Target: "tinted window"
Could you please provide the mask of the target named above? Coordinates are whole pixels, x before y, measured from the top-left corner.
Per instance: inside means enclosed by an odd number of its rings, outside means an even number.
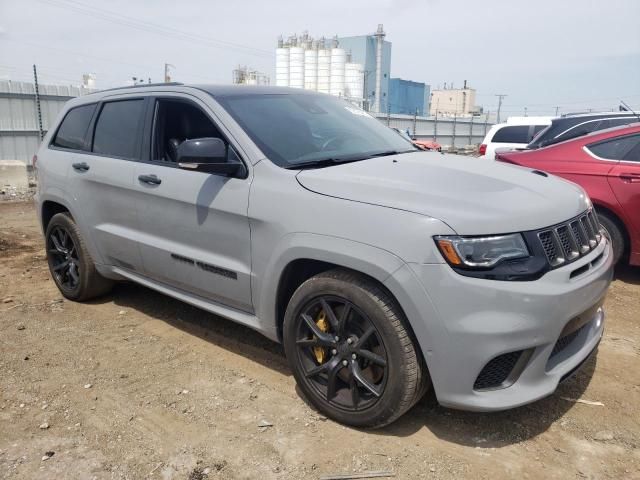
[[[548,127],[535,138],[527,147],[531,149],[539,148],[583,135],[595,131],[615,126],[624,125],[635,121],[633,114],[624,115],[602,114],[598,116],[589,115],[587,116],[572,116],[557,118],[552,121],[552,125]]]
[[[629,136],[615,138],[615,139],[590,145],[587,147],[592,153],[601,158],[613,160],[620,160],[627,159],[626,156],[635,150],[636,152],[640,139],[640,135],[635,135]]]
[[[63,148],[82,150],[86,150],[85,141],[85,137],[91,119],[96,108],[96,104],[92,104],[74,108],[67,113],[62,122],[56,134],[53,145]]]
[[[217,99],[234,118],[270,160],[283,167],[294,168],[297,164],[331,159],[335,161],[363,160],[392,151],[397,152],[419,151],[413,144],[362,110],[340,99],[327,95],[303,94],[290,94],[282,95],[257,94],[253,95],[224,96]]]
[[[625,155],[624,160],[627,161],[631,161],[640,162],[640,141],[637,141],[635,147],[634,147]]]
[[[105,155],[126,158],[136,158],[136,149],[140,135],[140,127],[142,123],[144,100],[130,100],[105,103],[96,124],[93,143],[93,152],[100,153]]]
[[[494,143],[520,143],[527,144],[531,140],[530,135],[530,125],[523,125],[521,126],[507,126],[500,129],[495,133],[493,138],[491,141]]]

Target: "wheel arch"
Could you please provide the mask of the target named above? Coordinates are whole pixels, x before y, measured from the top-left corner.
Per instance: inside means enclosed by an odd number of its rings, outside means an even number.
[[[383,282],[405,264],[400,258],[389,252],[375,247],[346,239],[307,234],[294,235],[288,239],[279,259],[275,261],[271,269],[267,269],[266,278],[274,278],[273,282],[265,284],[261,303],[265,308],[261,310],[272,319],[278,341],[282,342],[282,329],[285,311],[292,295],[299,286],[314,275],[333,269],[344,269],[365,277],[387,293],[396,303],[407,320],[407,327],[413,335],[413,327],[400,301]],[[418,349],[420,344],[413,337]],[[274,272],[270,276],[269,271]]]
[[[308,279],[323,272],[336,269],[347,271],[362,277],[374,284],[393,300],[401,312],[405,320],[405,326],[413,342],[416,350],[427,370],[426,361],[420,343],[417,338],[411,322],[400,301],[383,281],[361,271],[339,264],[306,258],[300,258],[292,261],[285,267],[279,280],[276,298],[276,329],[279,343],[283,341],[283,327],[286,308],[294,292]]]
[[[269,258],[263,269],[255,272],[252,287],[256,312],[267,329],[277,333],[275,340],[281,340],[281,332],[278,332],[289,297],[301,283],[315,274],[334,268],[344,268],[363,274],[381,283],[405,263],[400,258],[388,251],[363,243],[338,237],[301,232],[285,234],[269,253]]]
[[[623,219],[611,208],[603,203],[596,201],[592,201],[598,215],[602,215],[605,216],[619,227],[624,239],[625,245],[623,255],[628,253],[631,243],[631,238],[629,232]]]
[[[73,219],[73,216],[68,208],[63,204],[59,202],[51,200],[45,200],[42,204],[41,208],[40,217],[43,233],[46,232],[49,223],[53,217],[55,215],[59,213],[69,213]]]

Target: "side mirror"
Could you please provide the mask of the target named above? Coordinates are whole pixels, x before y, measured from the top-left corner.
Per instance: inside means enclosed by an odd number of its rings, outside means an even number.
[[[177,161],[179,168],[229,176],[236,176],[243,171],[244,165],[240,162],[227,162],[227,148],[223,140],[219,138],[205,137],[207,138],[191,139],[183,141],[177,148]]]

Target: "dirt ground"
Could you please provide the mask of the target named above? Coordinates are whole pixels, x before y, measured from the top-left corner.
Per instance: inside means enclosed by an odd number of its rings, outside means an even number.
[[[621,268],[606,300],[607,326],[597,359],[550,397],[525,407],[496,414],[465,413],[439,407],[431,394],[395,424],[378,431],[362,431],[344,427],[319,415],[300,398],[280,346],[252,331],[134,284],[120,283],[110,295],[85,305],[63,300],[49,275],[32,203],[1,202],[0,207],[0,477],[30,479],[144,479],[316,479],[328,474],[380,471],[392,471],[396,478],[472,478],[503,479],[640,478],[640,269]]]

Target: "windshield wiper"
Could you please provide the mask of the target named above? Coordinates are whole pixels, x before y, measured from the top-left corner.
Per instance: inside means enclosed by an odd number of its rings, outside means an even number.
[[[374,153],[366,156],[367,160],[369,158],[383,157],[386,156],[397,155],[401,154],[419,152],[424,150],[422,150],[417,148],[415,149],[398,151],[394,150],[385,151],[381,152]]]
[[[297,163],[293,163],[284,168],[286,169],[297,170],[301,169],[320,168],[362,160],[364,158],[351,159],[329,158],[325,158],[323,159],[303,162]]]
[[[320,168],[342,164],[365,160],[373,158],[421,151],[419,148],[414,150],[399,151],[393,150],[379,152],[357,157],[337,158],[333,157],[310,161],[296,163],[292,163],[284,168],[293,170],[315,168]]]

